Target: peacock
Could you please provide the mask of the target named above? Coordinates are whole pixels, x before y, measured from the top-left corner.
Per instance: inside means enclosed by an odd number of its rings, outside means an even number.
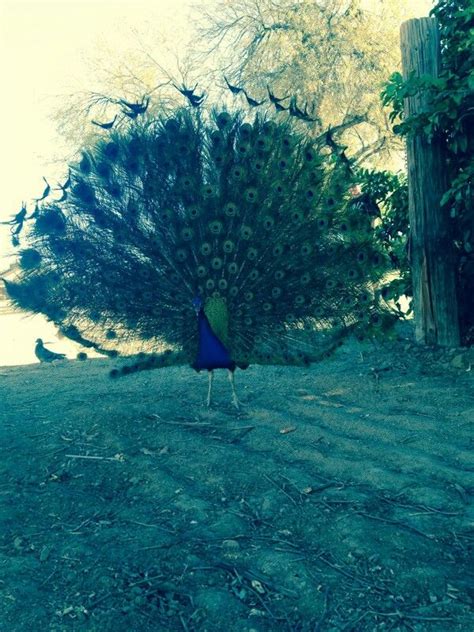
[[[345,154],[342,158],[327,142],[328,133],[313,137],[292,118],[282,122],[251,111],[181,107],[157,114],[146,113],[117,127],[102,128],[68,168],[68,188],[61,187],[61,198],[37,201],[35,216],[26,228],[27,242],[18,255],[20,273],[5,286],[15,306],[44,315],[68,338],[112,357],[125,356],[129,359],[110,371],[113,378],[139,371],[183,364],[209,372],[208,406],[211,402],[214,369],[226,369],[230,379],[233,405],[239,406],[234,384],[235,368],[245,369],[252,364],[305,366],[332,353],[350,332],[362,337],[383,334],[395,319],[383,296],[383,283],[391,264],[375,236],[371,215],[349,193],[356,179]]]

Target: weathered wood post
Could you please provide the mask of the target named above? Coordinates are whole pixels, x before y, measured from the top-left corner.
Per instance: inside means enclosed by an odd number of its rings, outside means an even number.
[[[414,298],[415,337],[418,342],[431,345],[456,346],[460,344],[453,245],[450,236],[450,222],[447,212],[440,208],[441,197],[448,188],[446,155],[442,139],[434,137],[430,143],[424,133],[420,132],[407,139],[410,239],[410,251]],[[440,69],[440,53],[439,32],[436,18],[410,19],[401,25],[401,47],[403,71],[405,79],[413,70],[417,76],[425,75],[438,76]],[[407,116],[419,114],[427,109],[428,98],[423,91],[405,101],[405,111]]]

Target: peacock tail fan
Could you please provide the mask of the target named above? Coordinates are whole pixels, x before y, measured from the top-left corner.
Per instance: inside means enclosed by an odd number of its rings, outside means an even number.
[[[28,235],[28,247],[19,252],[20,276],[7,284],[8,294],[17,306],[47,316],[66,336],[106,354],[137,355],[136,365],[122,372],[193,362],[199,346],[194,299],[201,298],[208,322],[239,367],[250,363],[307,364],[335,348],[350,330],[365,336],[384,332],[393,319],[380,291],[390,265],[375,238],[369,219],[352,203],[349,191],[353,178],[349,169],[325,148],[294,129],[290,122],[282,123],[237,112],[178,109],[170,115],[135,122],[102,135],[70,166],[71,187],[66,200],[43,204]]]

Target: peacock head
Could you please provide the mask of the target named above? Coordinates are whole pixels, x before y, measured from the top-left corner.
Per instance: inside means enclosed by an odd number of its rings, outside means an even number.
[[[197,316],[203,307],[203,303],[202,299],[198,296],[193,299],[192,304],[196,313]]]

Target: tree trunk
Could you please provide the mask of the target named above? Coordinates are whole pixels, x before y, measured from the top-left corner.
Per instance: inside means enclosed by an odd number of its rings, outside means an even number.
[[[429,142],[424,132],[418,132],[407,139],[410,239],[410,258],[413,278],[415,335],[417,341],[430,345],[459,346],[460,342],[456,289],[455,260],[448,212],[440,208],[440,201],[443,194],[449,187],[447,175],[447,164],[444,141],[441,137],[435,137]],[[401,27],[401,46],[403,70],[405,80],[413,70],[417,76],[425,75],[438,76],[440,69],[440,49],[438,24],[436,18],[422,18],[405,21]],[[405,116],[416,115],[428,109],[428,98],[423,91],[405,101]]]

